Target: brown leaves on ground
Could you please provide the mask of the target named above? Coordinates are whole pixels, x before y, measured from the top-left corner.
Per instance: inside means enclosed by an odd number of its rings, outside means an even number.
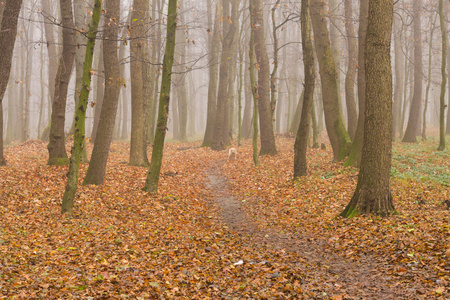
[[[0,169],[0,299],[40,299],[72,298],[95,299],[246,299],[297,299],[301,298],[358,299],[365,297],[364,282],[371,278],[361,278],[361,283],[349,282],[345,285],[336,280],[340,275],[325,272],[327,261],[320,265],[306,261],[298,253],[252,242],[251,237],[236,233],[221,222],[218,207],[214,202],[214,191],[208,190],[208,170],[222,161],[221,173],[227,178],[231,193],[242,205],[249,218],[260,228],[265,228],[319,245],[325,254],[336,254],[342,258],[343,269],[349,263],[370,257],[374,268],[411,299],[445,298],[449,296],[450,266],[450,214],[443,201],[450,199],[449,184],[449,151],[437,153],[425,148],[395,145],[392,186],[395,206],[401,215],[383,219],[374,217],[336,218],[349,201],[357,181],[357,170],[332,163],[331,153],[321,150],[309,150],[310,176],[292,182],[293,139],[279,137],[277,144],[280,153],[273,157],[261,157],[261,167],[253,167],[251,143],[239,147],[236,161],[226,161],[228,154],[198,147],[200,143],[166,144],[159,193],[155,195],[142,191],[148,169],[128,166],[129,145],[125,143],[112,144],[104,186],[80,186],[77,193],[73,219],[60,216],[60,203],[66,180],[67,167],[47,166],[47,151],[45,143],[33,141],[4,149],[9,165]],[[80,171],[80,185],[87,166],[82,165]]]

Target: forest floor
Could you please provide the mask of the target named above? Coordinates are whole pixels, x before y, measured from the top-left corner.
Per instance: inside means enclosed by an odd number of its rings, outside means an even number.
[[[237,160],[229,161],[227,151],[216,152],[200,146],[199,142],[166,144],[158,194],[149,194],[143,191],[147,168],[127,166],[129,143],[113,143],[105,183],[100,186],[80,186],[76,196],[75,212],[73,218],[61,217],[60,204],[66,181],[67,167],[47,166],[47,146],[39,141],[30,141],[4,149],[8,166],[0,168],[0,299],[319,299],[450,299],[450,209],[450,156],[450,151],[436,152],[437,140],[416,144],[394,143],[391,186],[398,215],[385,218],[366,216],[347,219],[337,217],[351,198],[357,181],[357,169],[343,167],[341,163],[332,163],[332,152],[312,149],[308,150],[309,176],[292,181],[293,138],[277,137],[279,154],[273,157],[261,157],[261,167],[253,167],[251,141],[238,148]],[[85,163],[80,170],[80,184],[87,167]]]

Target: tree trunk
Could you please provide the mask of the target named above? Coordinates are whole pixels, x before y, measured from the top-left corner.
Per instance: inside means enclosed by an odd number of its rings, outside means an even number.
[[[244,50],[245,55],[244,56],[245,65],[244,70],[244,92],[245,100],[243,116],[242,123],[242,133],[244,139],[249,139],[252,135],[251,129],[252,127],[252,100],[253,102],[252,94],[250,78],[250,60],[248,51]],[[248,38],[246,43],[248,45]]]
[[[404,78],[403,74],[405,66],[402,57],[402,48],[400,40],[401,21],[400,16],[394,15],[394,29],[395,31],[393,35],[394,41],[395,65],[395,79],[393,111],[393,138],[397,137],[397,136],[401,137],[403,130],[401,122],[401,113],[403,93],[402,94],[404,83]]]
[[[211,147],[214,150],[224,150],[230,142],[229,129],[229,112],[230,108],[229,103],[228,87],[229,83],[229,70],[230,72],[229,64],[233,61],[232,56],[234,52],[232,48],[234,41],[235,34],[238,30],[238,24],[232,23],[228,28],[224,37],[219,74],[219,84],[217,98],[213,139]],[[233,10],[237,10],[239,1],[233,0]],[[227,26],[223,26],[225,31]],[[223,12],[226,12],[225,8]]]
[[[392,76],[390,54],[390,47],[392,30],[393,10],[393,0],[371,0],[369,6],[369,14],[365,52],[366,88],[366,96],[364,138],[361,165],[356,190],[350,202],[341,215],[345,217],[352,217],[356,215],[371,214],[385,216],[395,213],[390,185],[392,135]]]
[[[72,72],[75,54],[75,35],[71,0],[60,0],[63,32],[63,44],[62,55],[59,64],[55,82],[55,92],[51,119],[49,145],[48,143],[49,158],[48,163],[50,165],[64,165],[69,163],[68,157],[65,148],[65,134],[64,130],[65,124],[65,118],[66,102],[68,94],[68,86]]]
[[[136,166],[148,166],[148,159],[146,151],[145,130],[145,117],[144,102],[143,77],[142,64],[146,62],[143,61],[143,53],[142,48],[147,43],[143,43],[143,39],[147,39],[146,32],[146,23],[144,20],[146,13],[143,9],[145,5],[146,0],[134,0],[133,5],[132,18],[130,51],[131,53],[131,95],[132,108],[131,132],[130,151],[129,164]]]
[[[253,112],[253,128],[252,149],[253,149],[252,153],[254,164],[256,167],[260,165],[258,153],[258,146],[257,142],[258,136],[258,94],[256,81],[255,74],[255,58],[254,49],[255,45],[254,38],[254,32],[252,29],[250,34],[249,57],[249,62],[250,64],[249,71],[251,88],[253,101],[254,101]],[[251,24],[254,24],[254,15],[251,11],[250,16],[251,20]],[[250,11],[252,10],[251,5],[252,7],[252,0],[250,0]]]
[[[435,19],[433,22],[433,17],[434,16],[430,15],[430,27],[431,25],[429,41],[428,58],[428,66],[427,83],[425,95],[425,100],[423,112],[422,117],[422,141],[426,141],[427,139],[426,128],[427,130],[427,120],[426,116],[428,107],[429,92],[431,85],[432,60],[433,38],[433,34],[436,27],[435,26]]]
[[[251,25],[251,29],[254,35],[254,43],[256,58],[256,67],[258,70],[258,106],[261,144],[260,155],[275,155],[277,152],[274,135],[271,109],[270,102],[270,69],[268,56],[265,41],[263,7],[263,0],[256,0],[254,1],[250,1],[250,12],[252,16]]]
[[[422,59],[421,26],[421,0],[413,0],[413,7],[414,15],[413,19],[414,41],[414,89],[407,126],[402,142],[408,142],[413,143],[418,142],[416,138],[418,130],[421,107],[422,98],[423,64]]]
[[[270,75],[270,102],[271,106],[272,118],[274,117],[275,110],[277,102],[276,95],[277,79],[278,61],[278,57],[279,43],[277,35],[277,31],[279,27],[276,25],[275,14],[276,10],[279,5],[281,0],[277,0],[277,1],[274,5],[271,10],[272,27],[273,45],[273,67],[272,71]]]
[[[78,180],[79,166],[81,158],[81,153],[85,136],[85,121],[87,105],[89,95],[91,80],[91,74],[93,55],[98,25],[101,13],[101,6],[102,0],[95,0],[95,2],[91,22],[89,28],[83,72],[82,88],[77,109],[75,115],[75,124],[74,143],[72,148],[69,166],[68,177],[66,186],[62,201],[61,209],[61,213],[71,216],[73,213],[74,199],[78,184]]]
[[[150,166],[144,189],[145,191],[153,193],[157,192],[162,161],[164,144],[167,127],[167,119],[170,100],[171,78],[172,69],[174,58],[177,21],[177,0],[169,0],[168,9],[167,28],[166,45],[163,66],[162,80],[161,84],[158,117],[157,125]]]
[[[207,147],[212,145],[214,135],[215,121],[215,115],[217,108],[217,87],[219,59],[220,39],[220,33],[222,22],[222,17],[223,13],[222,8],[222,0],[216,0],[216,8],[214,25],[213,34],[211,42],[209,46],[209,79],[208,92],[207,115],[207,119],[205,133],[202,145],[203,147]]]
[[[301,20],[302,42],[303,59],[305,79],[304,88],[304,93],[301,119],[299,128],[297,132],[294,148],[294,179],[298,177],[307,175],[307,160],[306,156],[309,133],[314,92],[315,78],[314,53],[311,33],[310,6],[310,0],[302,0],[301,7]]]
[[[91,136],[91,140],[95,145],[95,141],[98,130],[98,126],[102,107],[104,98],[104,89],[105,79],[104,70],[103,47],[103,37],[98,42],[95,50],[94,51],[94,55],[96,55],[96,64],[97,64],[94,91],[94,117],[92,131]],[[102,20],[101,16],[100,26],[101,26]]]
[[[186,40],[186,28],[181,26],[176,36],[176,46],[175,55],[174,59],[176,63],[174,70],[173,83],[176,90],[175,94],[177,101],[173,103],[173,106],[177,105],[178,118],[176,124],[174,118],[174,126],[177,125],[177,134],[176,139],[182,142],[187,142],[187,102],[186,75],[186,49],[187,45]],[[184,25],[184,14],[180,14],[179,19],[180,23]]]
[[[111,141],[113,133],[117,110],[120,91],[122,83],[120,75],[118,53],[117,49],[118,31],[118,23],[115,21],[120,19],[120,0],[107,0],[105,7],[105,17],[103,29],[103,34],[105,38],[103,42],[103,57],[105,69],[105,95],[102,107],[96,140],[93,150],[91,160],[83,184],[103,184]]]
[[[366,37],[369,4],[369,0],[361,0],[360,3],[359,26],[358,35],[358,72],[357,76],[358,86],[358,121],[355,136],[350,147],[349,155],[343,166],[352,166],[356,167],[360,165],[364,137],[365,111],[365,92],[366,84],[365,73],[366,75],[365,66],[365,58],[364,53]]]
[[[438,148],[439,151],[443,151],[445,148],[445,96],[446,82],[447,78],[446,76],[447,44],[447,37],[446,26],[444,17],[443,0],[439,0],[439,14],[441,31],[442,39],[442,51],[441,70],[441,74],[442,78],[440,96],[440,123],[439,121],[440,127],[440,142]],[[448,98],[450,99],[450,94]],[[450,107],[450,100],[449,104]]]
[[[319,63],[319,71],[322,84],[322,97],[324,105],[326,127],[333,151],[334,161],[341,161],[347,156],[348,152],[350,139],[346,130],[340,113],[339,102],[339,86],[337,80],[337,75],[329,39],[326,21],[324,14],[325,2],[321,0],[315,0],[311,5],[311,16],[315,40],[314,38],[317,56]]]
[[[54,101],[55,83],[57,69],[58,67],[56,45],[53,26],[52,23],[56,20],[53,16],[52,7],[50,0],[41,0],[42,9],[42,13],[44,17],[44,27],[45,37],[48,55],[48,88],[49,112],[48,116],[49,120],[48,124],[41,135],[41,139],[46,142],[49,141],[50,123],[51,108]]]
[[[356,109],[355,94],[355,83],[356,67],[358,63],[357,54],[357,38],[355,35],[353,20],[353,13],[352,0],[345,0],[344,4],[345,6],[345,25],[347,37],[347,41],[349,57],[348,61],[346,77],[345,78],[345,93],[347,112],[347,117],[348,123],[347,130],[352,141],[355,137],[358,117]]]
[[[22,0],[8,0],[5,4],[0,29],[0,74],[3,74],[0,78],[0,150],[0,166],[6,165],[6,161],[3,152],[3,112],[2,103],[9,80],[13,52],[17,31],[17,26],[18,18],[22,4]]]

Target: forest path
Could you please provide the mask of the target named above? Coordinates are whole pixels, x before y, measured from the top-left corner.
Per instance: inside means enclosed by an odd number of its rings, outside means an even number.
[[[263,247],[272,248],[293,253],[296,259],[289,264],[295,264],[295,267],[314,280],[306,280],[302,284],[302,289],[306,290],[310,288],[316,291],[318,286],[322,287],[322,294],[325,299],[333,295],[332,299],[422,299],[420,290],[411,289],[406,291],[397,284],[394,278],[386,272],[388,268],[369,255],[351,261],[347,258],[341,257],[328,250],[323,246],[326,241],[322,240],[313,233],[298,235],[277,232],[270,228],[258,226],[246,213],[241,204],[232,194],[225,177],[221,172],[223,161],[216,164],[207,171],[208,187],[215,196],[213,200],[214,204],[218,206],[220,221],[226,225],[232,234],[239,235],[245,244],[256,250]]]

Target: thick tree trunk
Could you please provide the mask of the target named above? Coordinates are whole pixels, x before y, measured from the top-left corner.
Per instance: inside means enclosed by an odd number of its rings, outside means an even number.
[[[223,13],[222,8],[222,0],[216,0],[216,7],[214,25],[213,34],[209,48],[209,77],[208,94],[207,113],[207,117],[205,133],[202,145],[204,147],[208,147],[212,145],[214,133],[215,121],[215,115],[217,107],[217,85],[219,65],[220,34],[222,23],[221,21]]]
[[[238,24],[233,23],[228,26],[223,26],[228,28],[224,37],[219,74],[219,85],[218,89],[216,111],[215,116],[214,133],[211,148],[214,150],[224,150],[230,142],[229,129],[229,109],[230,111],[228,90],[229,80],[229,70],[230,72],[229,64],[233,61],[232,56],[234,52],[232,48],[234,41],[235,34],[238,30]],[[237,11],[238,1],[233,0],[233,10]]]
[[[175,50],[177,11],[177,0],[169,0],[168,9],[167,28],[166,45],[163,63],[163,69],[160,93],[159,108],[157,125],[150,166],[145,185],[143,190],[154,193],[157,192],[162,161],[165,135],[166,137],[168,109],[169,111],[171,83],[171,76]]]
[[[418,141],[416,137],[418,132],[422,98],[423,74],[422,49],[421,34],[422,30],[421,25],[421,0],[413,0],[413,6],[414,16],[413,20],[414,40],[414,89],[407,126],[402,142],[410,142],[414,143]]]
[[[390,47],[392,30],[393,0],[370,0],[369,14],[365,52],[366,88],[366,96],[364,138],[361,165],[356,190],[350,202],[341,215],[345,217],[352,217],[356,215],[371,214],[385,216],[395,213],[390,186],[392,135],[392,76],[390,54]]]
[[[75,124],[74,143],[72,148],[68,174],[68,179],[62,201],[61,209],[61,213],[71,216],[73,213],[74,199],[78,184],[78,176],[83,144],[83,140],[85,139],[85,119],[91,81],[91,74],[93,55],[98,25],[101,13],[101,6],[102,0],[95,0],[95,2],[91,22],[89,28],[83,73],[82,88],[77,109],[75,115]]]
[[[339,91],[338,78],[330,44],[325,14],[325,2],[322,0],[314,0],[311,4],[311,16],[315,40],[314,38],[317,57],[319,64],[319,71],[322,84],[322,97],[324,105],[326,127],[333,151],[334,161],[341,161],[348,155],[350,139],[344,125],[340,111],[339,104]]]
[[[103,184],[111,141],[116,117],[119,97],[122,82],[120,76],[119,64],[117,47],[118,31],[118,23],[115,21],[120,19],[120,0],[107,0],[105,7],[105,17],[103,29],[103,34],[105,38],[103,42],[103,55],[105,70],[105,95],[102,107],[96,140],[93,150],[91,160],[83,184]]]
[[[277,152],[274,135],[271,109],[270,102],[270,69],[268,56],[266,48],[265,39],[263,8],[263,0],[256,0],[254,1],[250,1],[250,6],[252,18],[251,29],[254,35],[254,42],[256,61],[258,71],[258,106],[261,144],[260,155],[275,155]]]
[[[309,134],[314,92],[315,80],[315,76],[314,55],[310,21],[310,0],[302,0],[301,7],[301,20],[302,42],[304,72],[305,76],[303,104],[300,125],[296,137],[294,148],[294,179],[298,177],[307,175],[307,161],[306,156]]]
[[[131,34],[132,39],[130,44],[131,48],[131,95],[132,109],[131,132],[130,151],[129,164],[136,166],[148,166],[148,159],[146,151],[145,130],[145,118],[143,80],[142,64],[144,64],[142,47],[148,44],[143,42],[143,39],[147,39],[146,32],[146,27],[147,23],[144,20],[146,13],[143,9],[148,1],[144,0],[134,0],[133,4]]]
[[[345,6],[345,25],[347,37],[347,43],[349,56],[346,75],[345,80],[345,93],[347,112],[347,119],[348,123],[347,130],[352,141],[355,137],[358,117],[356,109],[355,94],[355,83],[356,67],[358,63],[357,54],[357,38],[355,35],[353,20],[353,13],[352,0],[345,0],[344,4]]]
[[[1,17],[0,29],[0,71],[2,75],[0,78],[0,166],[6,165],[6,161],[4,157],[3,148],[3,100],[8,84],[10,77],[14,46],[16,38],[18,18],[22,5],[22,1],[10,1],[3,2],[3,8],[2,6],[3,13]],[[17,119],[21,118],[23,116],[20,114]],[[9,105],[9,110],[12,108]]]
[[[358,72],[357,76],[358,86],[358,121],[355,136],[350,147],[349,155],[343,166],[359,166],[361,159],[364,135],[365,113],[365,92],[366,84],[365,73],[365,58],[364,53],[366,37],[368,14],[369,0],[361,0],[360,3],[359,26],[358,35]]]
[[[64,165],[69,163],[68,157],[65,148],[65,134],[64,130],[65,124],[65,116],[66,104],[68,93],[68,86],[72,72],[75,54],[75,35],[73,19],[72,5],[71,0],[60,0],[61,11],[63,32],[63,46],[62,55],[59,64],[55,82],[55,92],[51,119],[49,143],[48,146],[49,156],[48,165]]]

